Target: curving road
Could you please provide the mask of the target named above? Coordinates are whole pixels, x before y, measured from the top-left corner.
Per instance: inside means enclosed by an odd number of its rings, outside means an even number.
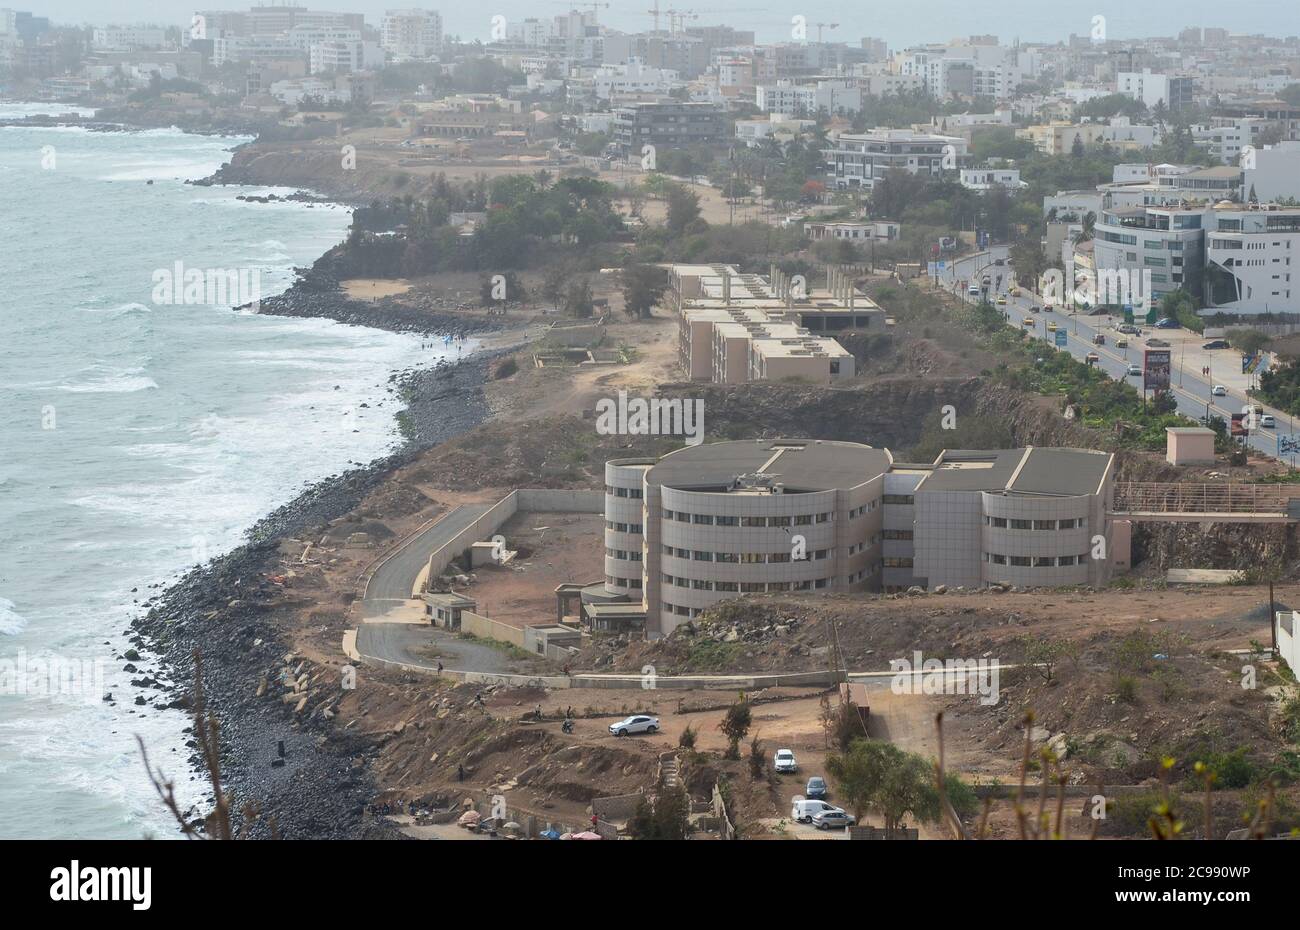
[[[370,576],[362,596],[362,617],[381,616],[396,606],[411,599],[416,580],[433,552],[447,543],[491,508],[493,502],[462,505],[444,514],[433,524],[409,538],[379,564]]]

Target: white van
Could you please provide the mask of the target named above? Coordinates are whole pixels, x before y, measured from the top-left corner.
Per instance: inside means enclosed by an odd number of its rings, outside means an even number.
[[[812,823],[814,815],[825,810],[839,810],[834,806],[823,800],[810,800],[800,796],[795,796],[792,801],[791,819],[797,822],[806,823]]]

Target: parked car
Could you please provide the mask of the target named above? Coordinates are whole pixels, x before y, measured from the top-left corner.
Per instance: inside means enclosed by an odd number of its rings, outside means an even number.
[[[1133,324],[1121,323],[1114,328],[1117,332],[1129,335],[1141,335],[1140,329]]]
[[[788,749],[780,749],[775,753],[773,767],[776,772],[781,773],[793,773],[797,771],[797,762],[794,753]]]
[[[828,787],[823,777],[819,776],[812,776],[807,782],[805,790],[805,795],[808,799],[817,800],[823,800],[827,798],[828,794]]]
[[[1212,350],[1225,349],[1229,347],[1228,341],[1219,339],[1221,340],[1213,340],[1202,345],[1203,350]]]
[[[609,726],[609,731],[618,738],[638,733],[648,733],[653,734],[659,730],[659,718],[641,715],[632,715]]]
[[[823,800],[813,800],[797,796],[792,800],[791,819],[801,823],[812,823],[815,815],[823,811],[840,809]]]
[[[1181,328],[1181,324],[1176,319],[1168,318],[1163,318],[1156,321],[1154,325],[1156,328],[1167,329],[1174,329]]]
[[[812,823],[820,830],[826,830],[836,828],[846,828],[856,823],[855,817],[838,808],[832,808],[813,814]]]
[[[1259,416],[1259,427],[1267,429],[1276,429],[1276,422],[1274,416],[1267,414],[1263,414]]]
[[[1136,364],[1129,364],[1127,371],[1127,376],[1132,377],[1140,377],[1142,374],[1142,368]]]
[[[1214,385],[1211,392],[1212,396],[1219,397],[1226,397],[1228,392],[1226,387],[1222,385]]]
[[[1166,348],[1170,347],[1170,343],[1166,341],[1156,338],[1147,339],[1146,346],[1154,348]]]

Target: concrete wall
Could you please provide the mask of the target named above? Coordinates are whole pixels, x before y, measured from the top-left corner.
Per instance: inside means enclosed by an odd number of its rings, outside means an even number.
[[[1286,662],[1293,672],[1300,674],[1300,612],[1292,611],[1278,611],[1275,616],[1275,624],[1279,658]]]
[[[430,555],[427,577],[432,580],[437,578],[455,558],[459,556],[474,542],[487,540],[518,512],[526,511],[599,513],[603,511],[604,496],[601,490],[520,489],[510,493],[475,521]]]
[[[488,638],[510,643],[522,649],[525,645],[525,629],[507,625],[478,614],[466,610],[461,613],[461,632],[469,634],[482,638]]]

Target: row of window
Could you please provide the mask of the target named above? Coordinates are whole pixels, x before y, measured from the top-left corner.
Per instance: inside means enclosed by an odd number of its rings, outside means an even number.
[[[606,521],[606,529],[619,532],[639,534],[643,534],[643,525],[639,523],[622,523],[611,521]]]
[[[663,545],[662,553],[669,556],[697,561],[739,564],[767,564],[788,563],[796,560],[789,551],[772,553],[741,553],[719,552],[704,550],[693,550]],[[818,549],[805,552],[805,560],[821,560],[829,557],[831,549]]]
[[[638,562],[643,561],[642,552],[639,550],[625,550],[615,549],[607,547],[605,556],[616,559]]]
[[[830,578],[807,579],[798,581],[782,582],[739,582],[692,579],[663,575],[663,584],[667,586],[704,591],[730,593],[760,593],[819,590],[828,588],[832,582]],[[854,576],[850,576],[849,581],[852,582],[871,573],[861,572]],[[665,610],[671,606],[665,601]]]
[[[1057,520],[1035,520],[993,517],[985,516],[984,521],[985,525],[997,528],[1008,528],[1016,530],[1046,530],[1050,531],[1076,529],[1086,526],[1084,518],[1073,518]]]
[[[894,505],[914,505],[914,495],[906,494],[884,494],[882,498],[883,504]]]
[[[605,581],[608,586],[628,588],[638,590],[642,589],[642,580],[639,578],[634,578],[628,579],[610,575],[605,575]]]
[[[1077,556],[1072,555],[1064,556],[1007,556],[998,554],[982,553],[983,561],[999,565],[1009,565],[1017,567],[1064,567],[1087,563],[1088,553]]]
[[[616,487],[605,485],[605,495],[631,499],[643,499],[643,489],[635,488],[628,488]]]
[[[802,526],[831,522],[833,515],[829,513],[807,514],[788,516],[736,516],[701,514],[694,514],[664,509],[662,515],[663,520],[703,525],[711,525],[733,527],[779,527]]]

